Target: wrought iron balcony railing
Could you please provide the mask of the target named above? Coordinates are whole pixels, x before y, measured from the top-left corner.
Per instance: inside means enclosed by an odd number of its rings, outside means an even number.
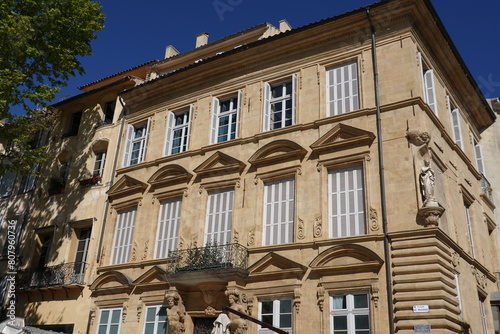
[[[73,263],[67,263],[54,266],[39,268],[33,268],[17,272],[16,279],[16,288],[21,289],[35,289],[40,288],[62,286],[84,284],[84,277],[87,264],[83,262],[75,262]]]
[[[482,177],[480,181],[481,188],[483,193],[489,198],[489,200],[493,201],[493,190],[490,183],[489,182],[483,174]]]
[[[227,269],[231,268],[236,269],[246,269],[248,264],[248,251],[244,246],[237,244],[215,245],[208,245],[204,247],[191,248],[183,250],[177,250],[169,253],[169,258],[172,258],[173,260],[167,269],[169,272],[174,273],[186,271],[194,271],[214,269]]]

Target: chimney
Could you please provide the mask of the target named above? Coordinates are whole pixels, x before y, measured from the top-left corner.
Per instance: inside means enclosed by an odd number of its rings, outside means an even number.
[[[279,28],[280,32],[285,32],[291,30],[292,28],[288,22],[284,19],[280,21],[279,22]]]
[[[199,33],[201,34],[196,35],[196,48],[200,47],[207,44],[208,42],[208,40],[209,34],[205,32],[203,33]]]
[[[165,55],[164,59],[169,58],[178,54],[179,54],[179,52],[176,48],[171,45],[170,45],[168,46],[167,46],[165,51]]]

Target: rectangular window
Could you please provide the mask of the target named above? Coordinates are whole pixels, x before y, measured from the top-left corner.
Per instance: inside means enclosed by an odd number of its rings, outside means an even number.
[[[162,258],[166,258],[169,256],[169,252],[176,250],[181,210],[181,199],[175,199],[160,203],[160,214],[158,224],[156,243],[155,258],[157,259]]]
[[[132,243],[135,221],[136,211],[137,210],[133,209],[128,211],[122,212],[118,214],[114,237],[111,265],[120,264],[128,262],[130,254],[130,250]]]
[[[14,187],[15,182],[17,175],[15,172],[7,171],[4,175],[0,176],[0,197],[6,197],[11,195]]]
[[[209,193],[208,198],[207,216],[206,221],[205,244],[212,244],[223,245],[231,243],[231,237],[233,214],[234,190],[228,190],[224,191],[221,191]]]
[[[330,296],[331,314],[331,333],[336,334],[370,334],[370,322],[369,297],[367,293],[348,293],[350,294],[334,295]]]
[[[484,304],[484,300],[483,298],[479,298],[479,304],[481,319],[483,329],[483,333],[486,334],[488,334],[488,330],[487,325],[486,316]]]
[[[450,109],[450,113],[452,129],[453,137],[455,143],[461,148],[463,148],[462,140],[462,136],[460,126],[460,114],[459,110],[452,102],[449,98],[449,95],[448,98]]]
[[[330,171],[328,176],[329,196],[330,228],[330,237],[335,238],[366,234],[365,207],[364,193],[363,170],[362,166],[354,166]]]
[[[71,160],[69,159],[61,162],[59,173],[59,177],[61,182],[63,186],[65,186],[68,180],[68,178],[70,170]]]
[[[37,263],[36,268],[40,269],[45,267],[49,262],[49,258],[51,245],[52,241],[52,233],[50,233],[46,234],[38,235],[38,244],[36,245],[37,251],[36,253],[35,251],[35,257],[37,257]]]
[[[180,112],[174,113],[169,113],[168,118],[167,131],[166,135],[165,150],[165,155],[169,155],[184,152],[188,150],[189,146],[190,127],[192,112],[193,114],[194,105],[190,105],[189,109]]]
[[[72,275],[72,282],[79,283],[83,283],[86,265],[86,260],[88,252],[91,234],[91,227],[83,228],[76,231],[77,235],[77,248],[76,248],[74,264]]]
[[[435,84],[434,73],[432,69],[430,69],[428,65],[424,62],[420,53],[419,52],[420,66],[422,70],[422,77],[424,96],[425,101],[433,112],[437,115],[438,113],[436,98],[436,88]]]
[[[81,121],[82,115],[82,111],[80,111],[78,112],[72,113],[70,121],[70,125],[67,133],[63,135],[63,137],[74,136],[78,135],[78,133]]]
[[[293,322],[292,315],[293,315],[292,308],[292,298],[283,298],[281,299],[277,299],[265,300],[259,301],[259,319],[263,322],[268,324],[274,327],[279,328],[292,334],[292,326]],[[259,328],[259,334],[270,334],[275,332],[268,329],[263,328]]]
[[[466,224],[468,235],[470,249],[470,253],[472,257],[475,257],[474,246],[473,238],[471,221],[470,218],[469,205],[465,204],[464,204],[466,223]]]
[[[125,150],[123,164],[124,167],[134,165],[143,162],[145,158],[147,142],[150,128],[151,118],[149,118],[147,122],[136,126],[128,125],[127,137]]]
[[[285,127],[295,124],[296,94],[297,87],[296,82],[296,75],[294,74],[291,80],[272,85],[268,83],[265,83],[264,92],[264,106],[263,131],[267,131]]]
[[[474,150],[477,168],[480,173],[484,175],[485,175],[484,160],[483,162],[482,151],[480,144],[476,142],[475,138],[473,141],[474,145]]]
[[[34,189],[37,180],[37,176],[32,174],[27,174],[29,175],[24,175],[21,180],[20,185],[19,193],[25,193],[30,191]],[[31,166],[31,170],[38,173],[40,165],[38,164],[34,164]]]
[[[328,116],[338,115],[359,109],[358,73],[357,62],[352,62],[347,64],[346,64],[329,69],[326,72],[327,77],[326,81],[327,85],[327,110]]]
[[[113,100],[106,103],[105,104],[103,112],[104,113],[103,118],[103,123],[106,124],[112,124],[113,122],[115,108],[116,104],[116,100]]]
[[[212,121],[211,142],[212,144],[226,141],[237,138],[238,136],[239,112],[241,100],[241,91],[237,91],[239,95],[224,99],[213,98],[212,109]]]
[[[287,179],[268,183],[265,185],[264,204],[264,231],[263,235],[264,245],[275,245],[289,243],[293,242],[294,233],[295,190],[294,179]]]
[[[106,157],[106,152],[105,150],[103,151],[95,152],[95,157],[93,173],[93,177],[100,176],[104,175],[103,174]]]
[[[120,332],[120,328],[122,315],[122,308],[110,308],[108,309],[101,309],[100,312],[98,326],[97,330],[97,334],[117,334]]]
[[[150,306],[146,307],[146,316],[144,326],[144,334],[163,334],[168,333],[167,306],[155,305],[157,306]]]

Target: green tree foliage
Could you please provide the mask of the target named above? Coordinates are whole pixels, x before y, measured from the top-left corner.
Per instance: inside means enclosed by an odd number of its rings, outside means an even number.
[[[35,161],[40,162],[45,157],[41,150],[34,149],[29,143],[37,131],[48,127],[54,122],[56,113],[50,110],[49,103],[72,76],[85,73],[78,57],[92,54],[91,41],[96,38],[96,33],[103,28],[104,16],[99,3],[91,0],[0,0],[0,120],[7,122],[0,130],[0,143],[12,142],[14,149],[0,155],[0,175],[7,169],[18,171],[24,174],[28,168],[26,167]],[[24,109],[25,115],[15,117],[10,111],[13,106]]]

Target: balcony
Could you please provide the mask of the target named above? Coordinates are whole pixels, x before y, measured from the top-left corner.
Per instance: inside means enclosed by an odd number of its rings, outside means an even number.
[[[80,285],[84,284],[84,277],[87,264],[83,262],[76,262],[74,263],[66,263],[54,266],[39,268],[33,268],[17,272],[16,281],[16,288],[25,290],[30,289],[36,289],[52,287],[60,287],[72,285]]]
[[[98,185],[101,181],[101,176],[98,175],[91,178],[88,178],[80,180],[79,181],[80,186],[85,187],[89,187],[94,185]]]
[[[191,248],[183,250],[178,250],[170,252],[169,257],[173,260],[168,267],[167,271],[172,274],[184,272],[200,271],[224,269],[246,270],[248,263],[248,251],[245,247],[238,244],[233,244],[219,245],[216,244],[203,247]]]
[[[489,182],[483,174],[482,177],[480,181],[481,189],[482,191],[491,202],[493,202],[493,190],[490,183]]]

